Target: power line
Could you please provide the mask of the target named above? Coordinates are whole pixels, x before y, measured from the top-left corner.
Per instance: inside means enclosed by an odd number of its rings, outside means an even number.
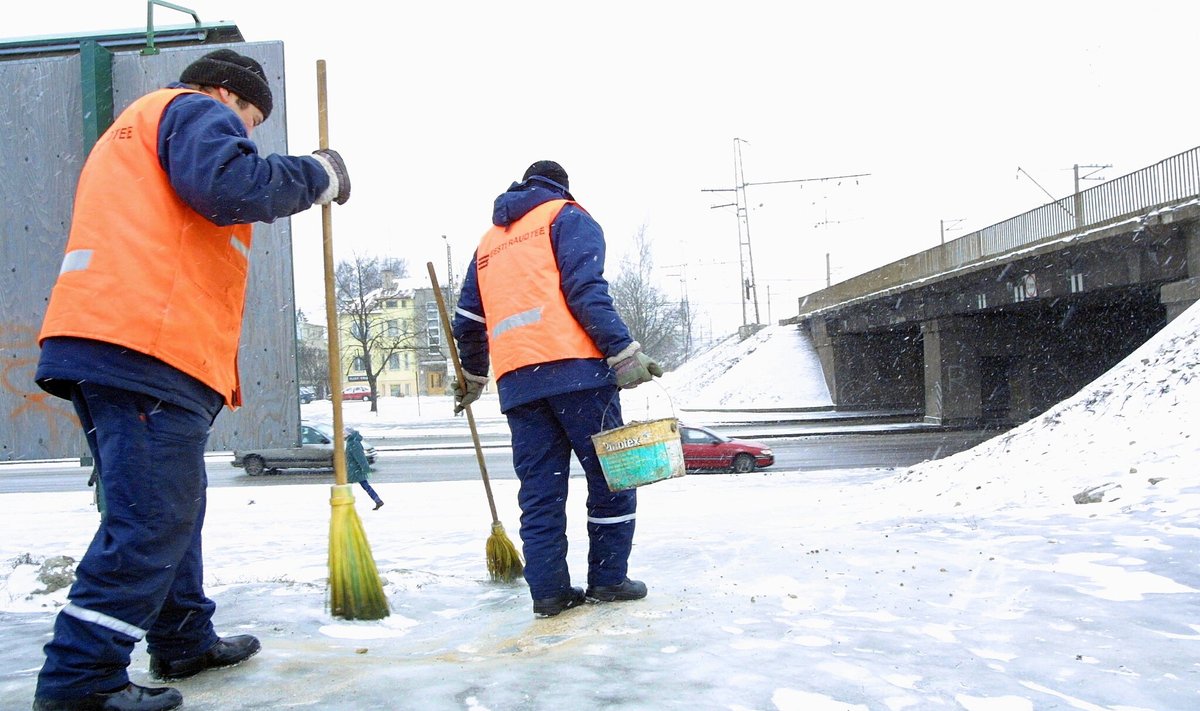
[[[854,178],[868,177],[872,174],[849,174],[838,176],[829,176],[814,178],[807,178],[745,183],[749,186],[756,186],[795,183],[808,182],[821,182]]]

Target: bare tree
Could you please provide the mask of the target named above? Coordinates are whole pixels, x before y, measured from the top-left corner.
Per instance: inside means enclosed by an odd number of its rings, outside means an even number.
[[[341,318],[339,340],[343,353],[354,353],[355,357],[347,369],[347,373],[360,369],[365,372],[370,390],[371,412],[377,412],[377,380],[393,354],[403,351],[412,351],[420,345],[420,336],[411,320],[391,318],[385,311],[386,302],[399,298],[395,280],[407,276],[407,262],[402,259],[386,259],[356,255],[350,260],[340,261],[335,270],[335,290],[338,314]]]
[[[686,345],[689,339],[687,305],[673,302],[653,281],[653,260],[651,250],[652,244],[643,223],[635,236],[634,249],[621,260],[620,270],[610,287],[616,309],[630,330],[634,339],[641,343],[643,350],[657,359],[667,370],[679,366],[687,357]]]

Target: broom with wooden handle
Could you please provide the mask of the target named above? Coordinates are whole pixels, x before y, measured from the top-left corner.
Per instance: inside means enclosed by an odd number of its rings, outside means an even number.
[[[464,406],[474,445],[476,454],[492,517],[492,531],[486,543],[485,548],[487,569],[492,580],[498,582],[511,582],[523,573],[523,563],[514,545],[505,532],[503,526],[499,521],[488,474],[475,422],[470,404]],[[444,333],[459,384],[466,382],[451,329],[447,308],[442,296],[433,264],[429,262],[427,266],[438,308]]]
[[[332,400],[334,445],[333,452],[335,484],[331,489],[330,549],[328,555],[330,607],[333,616],[345,619],[374,620],[389,616],[388,602],[363,527],[356,510],[351,486],[347,482],[344,429],[342,411],[341,366],[335,293],[332,236],[332,205],[326,203],[322,208],[325,292],[329,361],[329,382]],[[317,60],[317,83],[319,148],[328,149],[328,122],[325,60]]]

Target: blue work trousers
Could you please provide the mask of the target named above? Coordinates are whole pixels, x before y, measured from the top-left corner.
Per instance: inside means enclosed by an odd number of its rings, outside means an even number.
[[[512,435],[514,469],[520,481],[521,537],[525,562],[525,576],[533,600],[561,595],[572,585],[567,565],[566,504],[572,450],[582,466],[587,480],[588,585],[614,585],[626,579],[635,526],[636,490],[610,492],[590,437],[592,434],[622,425],[616,386],[610,386],[555,395],[512,408],[506,412]]]
[[[67,606],[56,617],[53,639],[45,645],[46,660],[38,678],[36,696],[49,699],[68,699],[119,688],[128,682],[127,668],[135,642],[145,636],[150,654],[170,661],[201,655],[218,641],[210,621],[216,605],[204,595],[201,535],[205,512],[207,479],[203,457],[210,427],[219,410],[204,415],[142,394],[84,382],[75,388],[73,403],[101,474],[107,506],[96,534],[78,566]]]

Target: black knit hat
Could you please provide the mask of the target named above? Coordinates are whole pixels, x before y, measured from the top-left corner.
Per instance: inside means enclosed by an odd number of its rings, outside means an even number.
[[[561,185],[564,189],[569,190],[568,175],[561,165],[554,161],[546,160],[542,160],[536,162],[529,166],[522,179],[523,182],[534,176],[539,176],[544,177]]]
[[[265,73],[260,63],[249,57],[241,55],[229,49],[218,49],[203,56],[188,66],[180,76],[180,83],[226,88],[260,109],[265,120],[271,112],[273,105],[272,93]]]

